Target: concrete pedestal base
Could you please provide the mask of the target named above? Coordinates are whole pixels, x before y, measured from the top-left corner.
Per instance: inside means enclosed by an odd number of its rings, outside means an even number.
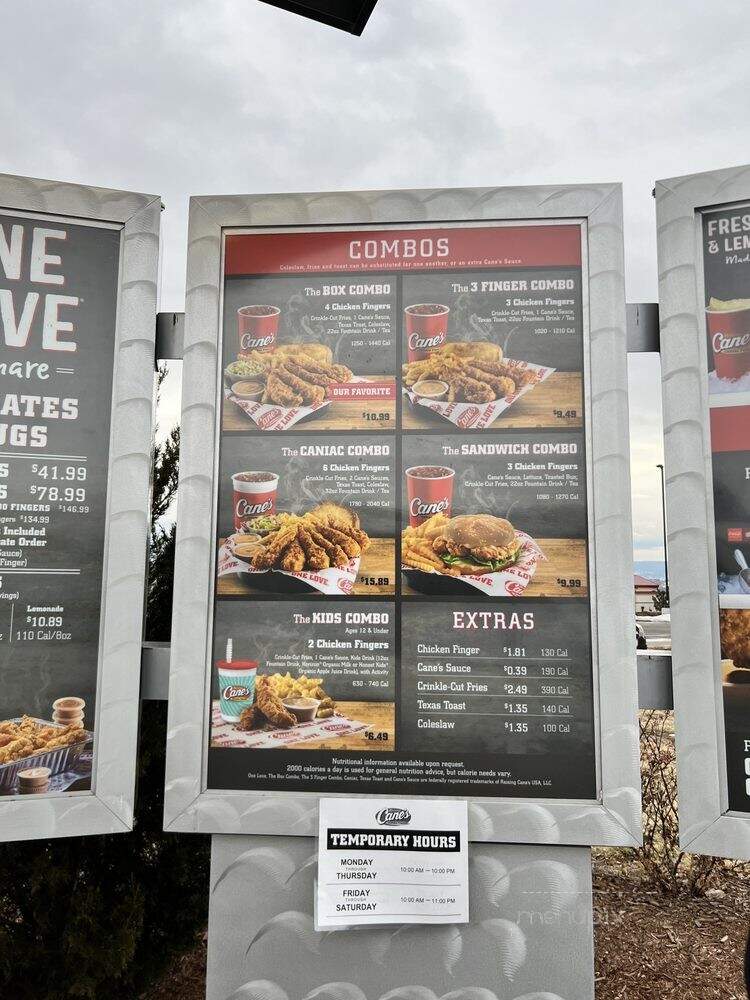
[[[594,1000],[591,868],[589,849],[472,844],[470,848],[471,924],[426,927],[410,926],[316,933],[313,928],[313,898],[316,869],[316,842],[309,838],[254,836],[213,836],[207,1000],[448,1000]]]

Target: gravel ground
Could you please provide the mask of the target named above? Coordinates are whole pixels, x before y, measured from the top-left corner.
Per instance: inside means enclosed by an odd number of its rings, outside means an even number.
[[[667,897],[644,886],[640,887],[625,877],[599,873],[595,870],[594,882],[595,902],[596,1000],[746,1000],[743,973],[744,952],[750,921],[750,902],[747,885],[738,879],[736,884],[728,883],[723,890],[709,891],[709,899],[685,896]]]

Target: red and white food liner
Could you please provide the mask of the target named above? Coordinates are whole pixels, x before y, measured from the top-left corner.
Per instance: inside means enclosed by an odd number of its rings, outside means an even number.
[[[496,419],[519,399],[549,377],[556,369],[505,358],[502,363],[522,371],[530,371],[536,374],[536,380],[528,384],[515,393],[503,398],[486,403],[447,402],[427,399],[418,396],[410,389],[404,388],[403,392],[412,403],[425,407],[461,428],[483,429],[491,425]]]
[[[230,388],[225,386],[224,391],[225,398],[237,405],[261,430],[274,431],[280,431],[292,426],[304,418],[330,405],[330,399],[325,399],[320,403],[308,406],[294,407],[285,407],[271,403],[267,404],[248,400],[244,400],[234,395]]]
[[[217,575],[221,577],[235,573],[247,574],[251,576],[270,572],[292,577],[303,581],[321,593],[329,595],[351,594],[359,570],[360,558],[351,559],[347,565],[341,568],[333,567],[321,570],[306,570],[298,572],[289,572],[277,569],[267,570],[254,570],[246,561],[238,559],[233,552],[231,543],[227,541],[219,548],[218,558]]]
[[[337,713],[329,718],[305,722],[288,729],[275,728],[269,722],[265,728],[246,732],[238,731],[233,723],[227,723],[222,719],[218,701],[214,702],[212,708],[211,747],[229,747],[253,749],[272,749],[299,743],[317,740],[332,739],[357,733],[370,728],[368,724],[349,719]]]
[[[517,532],[517,537],[522,543],[521,553],[516,563],[498,572],[447,577],[447,579],[454,579],[470,585],[490,596],[499,596],[520,597],[534,576],[538,562],[547,559],[538,544],[528,535],[522,532]],[[445,577],[435,569],[434,573]],[[402,567],[407,570],[412,567]]]
[[[225,398],[237,405],[262,431],[282,431],[294,425],[304,418],[330,405],[331,401],[356,400],[366,402],[391,399],[395,398],[395,382],[374,381],[360,376],[354,376],[349,382],[332,384],[327,390],[327,397],[318,404],[296,407],[286,407],[271,403],[269,404],[241,399],[235,395],[229,387],[225,386],[224,391]]]

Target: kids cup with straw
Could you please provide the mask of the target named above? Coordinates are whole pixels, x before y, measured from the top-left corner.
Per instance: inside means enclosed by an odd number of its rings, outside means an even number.
[[[253,706],[255,691],[255,684],[258,661],[246,660],[233,661],[233,648],[232,639],[228,638],[227,643],[225,660],[217,662],[220,699],[220,710],[223,721],[237,724],[243,711]]]

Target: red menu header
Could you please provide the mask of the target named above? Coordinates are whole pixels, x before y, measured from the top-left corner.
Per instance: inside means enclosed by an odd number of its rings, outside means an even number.
[[[295,274],[333,272],[394,271],[411,271],[449,269],[472,269],[523,266],[581,266],[581,230],[579,225],[539,225],[417,229],[337,232],[326,230],[305,233],[251,234],[226,236],[225,275]]]
[[[711,444],[713,453],[732,451],[750,451],[750,404],[724,407],[711,407],[710,412]]]

